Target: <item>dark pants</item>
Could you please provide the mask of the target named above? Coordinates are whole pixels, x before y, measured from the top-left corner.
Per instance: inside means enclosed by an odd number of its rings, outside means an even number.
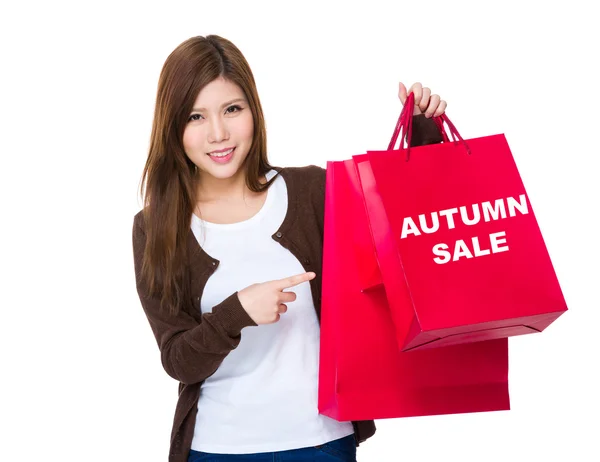
[[[354,435],[349,436],[317,446],[283,451],[251,454],[214,454],[190,450],[188,462],[217,462],[240,461],[269,462],[301,462],[305,461],[324,462],[356,462],[356,445]]]

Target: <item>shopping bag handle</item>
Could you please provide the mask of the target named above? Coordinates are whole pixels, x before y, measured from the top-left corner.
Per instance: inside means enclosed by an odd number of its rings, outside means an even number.
[[[393,149],[399,136],[402,132],[404,127],[404,135],[406,135],[406,130],[409,124],[412,125],[412,117],[407,122],[406,118],[406,114],[409,112],[407,108],[412,108],[414,105],[414,93],[411,91],[409,94],[401,112],[393,132],[392,137],[387,149],[388,151]],[[409,131],[408,134],[408,145],[410,148],[410,138],[413,132]],[[402,141],[401,143],[400,150],[402,146]]]
[[[410,160],[410,153],[412,134],[412,110],[414,106],[414,93],[411,91],[408,96],[397,122],[390,142],[387,151],[393,150],[399,136],[404,135],[400,138],[402,141],[406,136],[406,161]],[[460,140],[466,148],[467,154],[471,155],[471,150],[466,142],[461,136],[456,128],[445,113],[440,116],[434,117],[433,120],[441,134],[444,143],[451,141],[444,127],[445,123],[454,143],[457,144]],[[401,142],[398,150],[403,150],[403,141]]]

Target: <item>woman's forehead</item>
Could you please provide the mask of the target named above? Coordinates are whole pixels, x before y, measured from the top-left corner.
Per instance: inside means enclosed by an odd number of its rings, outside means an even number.
[[[219,110],[235,101],[236,102],[244,101],[245,97],[241,88],[236,84],[228,80],[222,78],[218,78],[206,85],[199,93],[194,103],[194,109],[199,111],[206,110]]]

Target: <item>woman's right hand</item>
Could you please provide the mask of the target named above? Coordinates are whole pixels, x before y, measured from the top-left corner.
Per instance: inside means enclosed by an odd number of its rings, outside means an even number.
[[[300,274],[279,280],[269,281],[262,283],[254,284],[238,292],[238,297],[242,306],[257,325],[266,324],[271,324],[280,320],[280,314],[287,312],[287,303],[297,300],[295,292],[283,292],[284,289],[290,288],[311,280],[317,275],[313,272],[306,272]]]
[[[435,94],[431,94],[431,90],[427,87],[423,87],[420,82],[414,83],[408,91],[405,85],[400,81],[398,96],[403,106],[404,105],[409,93],[414,92],[414,104],[413,115],[425,114],[425,117],[429,118],[441,116],[445,112],[447,105],[446,101],[441,99],[439,95]]]

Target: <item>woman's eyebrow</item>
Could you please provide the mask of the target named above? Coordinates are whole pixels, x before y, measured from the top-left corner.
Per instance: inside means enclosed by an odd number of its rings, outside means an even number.
[[[243,102],[246,100],[243,98],[238,98],[233,100],[232,100],[223,104],[221,107],[222,108],[236,102]],[[193,108],[192,111],[197,111],[199,112],[204,111],[207,109],[203,108]]]

